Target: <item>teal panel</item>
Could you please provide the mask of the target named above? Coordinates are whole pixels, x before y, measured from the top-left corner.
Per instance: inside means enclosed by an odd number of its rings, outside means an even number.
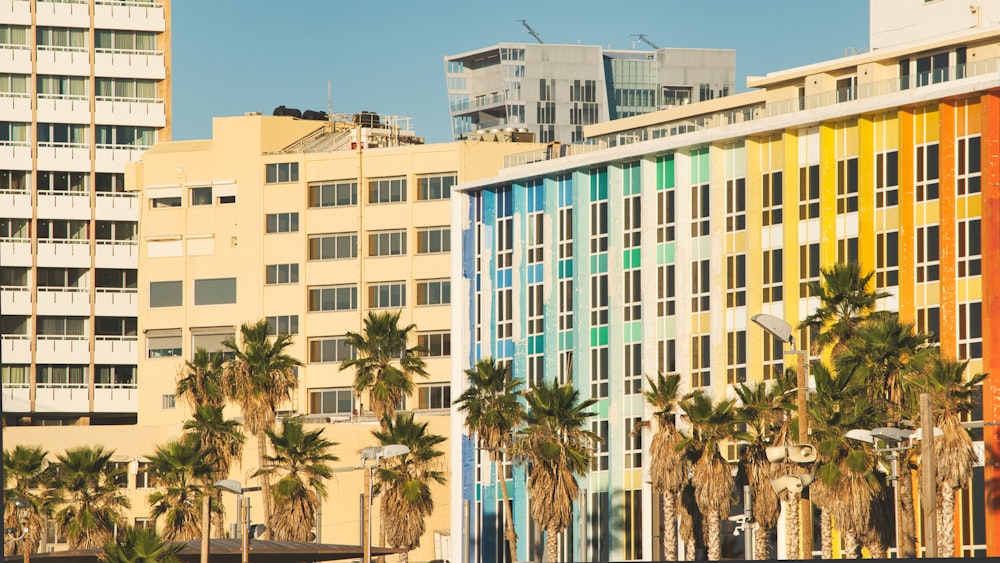
[[[657,190],[667,189],[671,189],[675,187],[675,169],[674,154],[659,156],[656,162],[656,186]]]
[[[598,346],[599,337],[598,328],[590,328],[590,343],[591,347]]]
[[[609,330],[607,326],[596,327],[597,335],[597,346],[608,346],[608,330]]]
[[[596,417],[599,418],[604,419],[608,418],[608,413],[610,409],[610,399],[600,399],[597,403],[597,413]]]
[[[624,324],[624,338],[626,343],[641,342],[642,338],[642,321],[632,321]]]
[[[607,253],[602,253],[597,256],[597,273],[608,273],[608,257]]]

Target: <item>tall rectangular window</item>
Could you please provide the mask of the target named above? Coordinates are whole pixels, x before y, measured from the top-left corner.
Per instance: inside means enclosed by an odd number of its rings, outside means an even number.
[[[545,300],[543,288],[543,284],[537,283],[535,284],[529,284],[527,288],[528,305],[527,316],[527,334],[531,335],[542,334],[544,325],[544,308]]]
[[[875,161],[875,185],[876,207],[881,208],[898,206],[899,170],[897,150],[877,153]]]
[[[727,333],[727,383],[733,385],[747,382],[747,354],[746,331],[732,331]]]
[[[574,284],[572,279],[563,279],[559,281],[559,330],[565,331],[573,329],[573,318],[574,314],[573,303],[573,286]]]
[[[693,313],[709,311],[711,299],[710,293],[711,289],[710,268],[710,260],[704,259],[693,263],[691,269],[691,289],[692,295],[691,304]]]
[[[642,539],[643,532],[642,519],[642,489],[634,489],[624,491],[624,530],[625,534],[624,549],[624,560],[643,560]]]
[[[706,334],[694,335],[691,340],[691,354],[690,358],[691,380],[691,388],[706,387],[711,386],[711,342],[710,335]]]
[[[350,259],[357,257],[358,237],[357,233],[352,232],[348,233],[342,233],[311,236],[309,239],[309,260],[327,260]]]
[[[837,161],[837,213],[842,214],[854,212],[858,212],[858,160],[856,156],[851,158]]]
[[[598,326],[607,325],[609,320],[609,304],[608,281],[608,274],[591,275],[591,326]]]
[[[726,192],[726,210],[727,216],[726,220],[727,232],[731,232],[742,231],[746,229],[746,178],[727,179]]]
[[[803,298],[810,297],[809,284],[813,282],[819,282],[820,274],[820,258],[819,243],[804,244],[800,246],[799,266],[800,292],[799,296]]]
[[[876,234],[876,287],[883,289],[899,285],[899,252],[898,231],[888,231],[888,232]]]
[[[593,454],[591,466],[591,471],[607,471],[609,468],[609,461],[608,457],[609,447],[609,424],[607,419],[602,420],[592,420],[591,425],[591,431],[602,439],[593,443]]]
[[[591,398],[600,399],[609,397],[609,361],[608,348],[605,346],[599,347],[591,348]]]
[[[799,168],[799,220],[815,219],[819,218],[820,208],[820,173],[819,164],[815,164]]]
[[[918,145],[915,149],[916,153],[915,164],[915,195],[918,202],[938,199],[939,195],[939,146],[936,142],[922,145]]]
[[[497,290],[497,339],[504,339],[513,337],[513,290],[509,288]]]
[[[917,283],[939,281],[940,265],[940,250],[939,225],[917,226],[916,237],[917,254],[916,259],[916,279]]]
[[[671,264],[659,265],[657,269],[658,289],[658,293],[657,316],[661,318],[676,315],[676,290],[675,265]]]
[[[638,268],[624,271],[624,318],[625,322],[642,320],[642,294],[641,277],[642,271]]]
[[[763,266],[762,270],[763,276],[763,302],[767,303],[781,301],[783,298],[783,288],[782,284],[783,272],[783,253],[782,249],[763,250]]]
[[[777,378],[784,371],[784,343],[780,340],[768,334],[764,334],[763,345],[762,363],[763,365],[762,380],[768,380]],[[801,343],[796,344],[801,347]]]
[[[710,184],[706,183],[698,185],[691,186],[691,215],[692,219],[691,228],[691,237],[696,238],[702,236],[707,236],[710,232]]]
[[[958,304],[958,348],[957,359],[962,360],[983,358],[982,304],[979,300],[974,302],[962,303]]]
[[[642,343],[631,343],[624,346],[624,364],[623,368],[624,384],[624,391],[626,395],[642,393],[643,376],[642,369]]]
[[[738,254],[726,256],[727,268],[727,302],[726,306],[730,308],[746,306],[746,254]]]
[[[981,193],[981,137],[977,135],[957,139],[956,164],[956,189],[957,195]]]
[[[298,182],[299,175],[298,162],[287,162],[285,163],[276,163],[266,164],[266,170],[265,183],[281,183]]]
[[[958,277],[969,277],[981,275],[981,219],[959,220],[956,226],[958,238],[957,248],[958,252]]]

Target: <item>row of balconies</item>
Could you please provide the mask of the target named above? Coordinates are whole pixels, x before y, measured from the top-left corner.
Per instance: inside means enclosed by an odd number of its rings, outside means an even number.
[[[90,316],[90,289],[39,287],[36,296],[36,311],[38,315],[73,316]],[[138,314],[137,291],[133,289],[121,289],[97,288],[94,297],[94,308],[96,316],[123,317],[133,317]],[[6,315],[32,315],[31,289],[26,287],[0,287],[0,309]]]
[[[35,361],[40,364],[88,364],[90,360],[90,344],[87,336],[57,336],[39,335],[36,340]],[[138,337],[113,336],[96,336],[95,340],[94,359],[95,364],[135,364],[138,359]],[[5,335],[0,338],[0,354],[5,364],[31,364],[31,338],[23,335]]]
[[[89,242],[85,240],[46,239],[38,241],[37,267],[58,267],[91,268],[91,259]],[[138,262],[138,244],[133,241],[102,241],[96,241],[95,267],[102,268],[136,269]],[[32,266],[31,243],[29,239],[7,239],[0,239],[0,252],[5,266]]]
[[[55,170],[77,172],[88,172],[91,167],[89,144],[38,144],[38,170]],[[96,151],[95,165],[97,170],[104,172],[114,172],[123,173],[126,163],[138,160],[146,149],[125,147],[115,148],[106,148],[98,147]],[[27,142],[0,142],[0,160],[6,169],[32,170],[31,144]]]
[[[89,220],[91,216],[90,197],[87,192],[50,191],[37,193],[37,217],[42,218],[51,218]],[[139,215],[137,194],[132,192],[97,192],[96,199],[95,218],[101,220],[138,221]],[[17,192],[0,190],[0,209],[5,218],[32,218],[31,194],[26,191]]]
[[[90,408],[89,390],[87,384],[37,384],[35,391],[35,407],[33,413],[135,413],[138,408],[138,391],[135,384],[122,385],[118,384],[110,385],[96,384],[94,390],[93,409]],[[30,398],[31,389],[26,385],[19,386],[4,384],[2,391],[3,412],[8,413],[25,413],[32,412]]]
[[[119,99],[101,97],[96,100],[95,109],[95,123],[104,124],[155,127],[163,127],[166,123],[164,104],[162,100]],[[62,96],[40,95],[37,100],[37,121],[52,123],[90,123],[91,117],[88,96]],[[0,121],[28,122],[32,120],[31,97],[27,94],[6,94],[0,94]]]
[[[162,2],[143,0],[97,0],[94,12],[94,24],[97,29],[120,29],[161,32],[165,30],[165,17]],[[85,0],[62,0],[58,1],[38,0],[36,4],[36,23],[40,26],[89,28],[90,24],[89,2]],[[0,23],[23,25],[31,25],[30,1],[26,0],[0,0]]]
[[[114,77],[162,80],[166,77],[164,54],[158,51],[137,51],[105,50],[95,51],[93,70],[93,75],[101,77]],[[89,48],[57,47],[39,46],[36,51],[36,73],[44,75],[57,75],[86,76],[91,75]],[[0,45],[0,67],[13,74],[32,74],[31,50],[25,46]]]

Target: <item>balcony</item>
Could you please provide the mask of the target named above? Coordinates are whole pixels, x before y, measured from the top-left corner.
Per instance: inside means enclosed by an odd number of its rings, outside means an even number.
[[[138,339],[134,336],[95,336],[95,364],[137,364],[139,358],[138,353]]]
[[[10,93],[3,93],[0,97],[0,120],[6,121],[23,122],[31,122],[31,100],[28,94]]]
[[[0,0],[0,14],[2,14],[0,21],[12,24],[30,26],[31,24],[30,3],[26,0]]]
[[[62,0],[55,2],[44,0],[38,0],[36,4],[36,24],[42,26],[69,27],[90,27],[90,20],[89,8],[87,0]]]
[[[59,47],[40,44],[37,48],[37,70],[39,74],[62,75],[88,75],[90,70],[89,53],[86,48],[72,47]]]
[[[49,335],[38,335],[36,341],[36,362],[42,364],[88,364],[90,360],[89,339],[85,336]]]
[[[95,211],[97,220],[128,220],[137,221],[139,217],[138,198],[138,192],[97,192],[96,197],[96,207]]]
[[[96,259],[95,263],[97,268],[112,268],[133,269],[137,268],[138,262],[138,244],[134,241],[118,241],[98,240],[96,243]]]
[[[8,169],[32,170],[31,148],[30,144],[26,142],[12,141],[0,141],[0,162],[4,162]],[[0,67],[4,66],[0,63]]]
[[[4,384],[2,390],[3,413],[27,413],[31,411],[30,406],[30,387],[26,384]]]
[[[88,144],[78,143],[38,143],[38,170],[56,170],[76,172],[90,172],[90,150]]]
[[[112,29],[121,27],[125,21],[126,29],[161,32],[165,30],[166,24],[162,3],[158,2],[138,0],[97,0],[95,8],[95,28]]]
[[[136,289],[125,289],[97,288],[95,295],[95,315],[102,316],[132,317],[137,316],[138,306],[138,295]]]
[[[0,288],[0,310],[6,315],[31,315],[31,290],[27,287],[12,287],[6,286]]]
[[[11,73],[27,74],[31,74],[31,53],[27,46],[17,45],[5,45],[0,48],[0,67]]]
[[[89,391],[87,384],[40,384],[36,384],[35,397],[35,412],[68,413],[85,413],[90,411]]]
[[[165,78],[166,73],[163,53],[158,51],[117,50],[111,49],[97,49],[95,56],[95,75],[109,77],[138,78],[160,80]]]
[[[89,192],[73,191],[39,191],[37,199],[38,218],[49,218],[70,219],[89,220],[91,213]]]
[[[166,123],[165,111],[163,100],[154,100],[127,98],[117,98],[97,97],[95,110],[97,123],[112,123],[122,125],[156,127],[163,127]]]
[[[10,218],[31,218],[31,194],[27,191],[5,190],[0,190],[0,209],[4,209],[4,216]]]
[[[135,384],[95,384],[93,408],[94,413],[135,413],[138,409],[138,392]]]
[[[40,239],[37,246],[38,250],[37,265],[41,267],[67,267],[90,268],[90,249],[88,240],[54,239]]]
[[[5,364],[31,364],[31,344],[30,337],[26,335],[13,335],[7,334],[0,337],[0,356]]]
[[[141,156],[147,149],[146,147],[124,147],[112,148],[105,146],[99,146],[96,150],[96,167],[100,170],[112,172],[124,172],[125,164],[130,162],[138,161]]]
[[[55,315],[90,316],[90,297],[88,288],[62,287],[38,287],[37,292],[37,315]]]
[[[87,96],[58,95],[48,94],[38,94],[37,101],[38,121],[57,123],[90,123],[90,117],[89,100]]]
[[[25,266],[29,267],[32,265],[31,246],[30,239],[10,238],[0,238],[0,254],[3,258],[3,262],[5,266]]]

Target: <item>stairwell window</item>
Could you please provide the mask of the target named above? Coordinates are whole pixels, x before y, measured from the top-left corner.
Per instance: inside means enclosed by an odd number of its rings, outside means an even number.
[[[407,200],[406,187],[406,178],[385,178],[372,180],[368,183],[369,196],[368,203],[373,204],[402,202]]]
[[[272,163],[266,165],[265,183],[283,183],[298,182],[299,178],[298,162],[287,162],[285,163]]]

